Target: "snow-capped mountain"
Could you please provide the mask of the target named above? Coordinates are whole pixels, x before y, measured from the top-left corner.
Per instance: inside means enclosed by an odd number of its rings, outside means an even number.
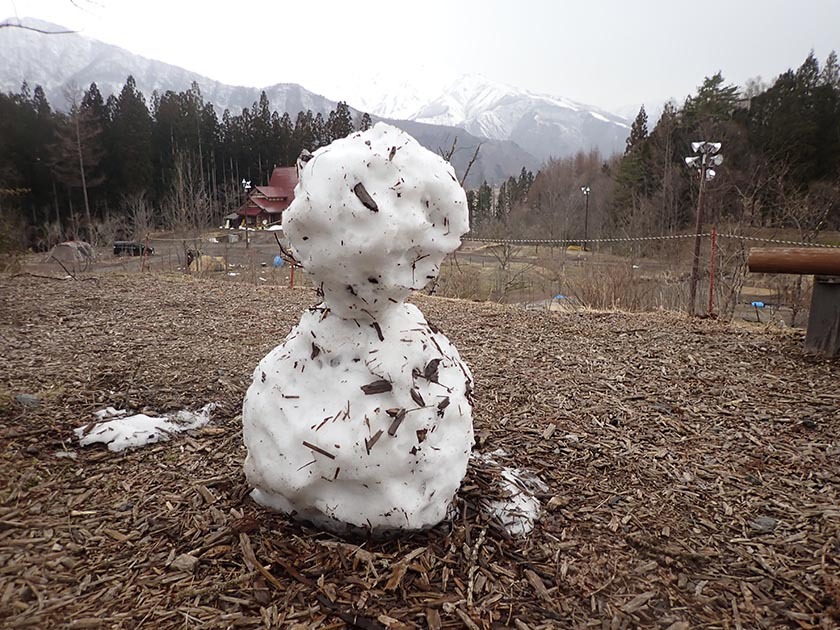
[[[330,98],[342,99],[358,109],[383,118],[410,120],[428,103],[441,94],[454,77],[439,68],[421,68],[410,76],[396,82],[392,73],[376,73],[368,77],[349,76],[342,80],[323,86],[322,92]]]
[[[71,86],[84,89],[94,81],[105,98],[112,93],[119,94],[129,74],[134,77],[138,88],[148,99],[154,90],[163,93],[168,90],[181,91],[189,88],[193,81],[199,85],[204,99],[214,104],[220,112],[227,108],[236,114],[259,99],[260,88],[228,85],[182,68],[136,55],[124,49],[75,33],[56,35],[48,35],[16,28],[0,28],[0,90],[6,92],[19,90],[23,81],[27,81],[32,89],[36,84],[42,86],[51,105],[59,110],[66,107],[65,90]],[[307,109],[325,114],[335,107],[336,102],[309,91],[297,84],[281,83],[264,88],[274,109],[294,113]],[[23,22],[27,25],[52,32],[66,30],[61,26],[26,17]]]
[[[220,114],[226,108],[235,114],[259,100],[261,91],[265,90],[272,110],[289,113],[294,118],[299,111],[311,110],[325,115],[336,107],[336,101],[312,92],[297,84],[283,83],[263,88],[228,85],[179,67],[142,57],[120,48],[78,34],[46,35],[18,28],[0,28],[0,92],[18,92],[25,80],[31,88],[41,85],[54,109],[62,110],[68,107],[64,92],[67,87],[87,88],[94,81],[105,98],[121,90],[128,75],[132,75],[139,90],[149,99],[154,89],[163,94],[166,90],[185,91],[197,82],[205,101],[212,103]],[[481,144],[480,155],[472,167],[466,185],[477,186],[485,179],[491,183],[498,183],[512,175],[518,175],[522,167],[536,172],[542,162],[512,142],[491,140],[476,137],[465,129],[396,119],[390,119],[391,123],[409,132],[425,147],[436,152],[449,149],[457,137],[457,149],[451,160],[457,172],[463,173],[476,146]],[[412,103],[407,90],[389,100],[380,98],[381,107],[373,112],[336,93],[337,97],[357,106],[352,114],[359,117],[362,111],[370,111],[377,120],[416,110],[423,103],[419,96]],[[49,31],[63,31],[64,27],[26,18],[24,24]]]
[[[499,140],[511,140],[541,159],[570,155],[582,150],[597,148],[606,156],[622,149],[629,130],[629,122],[620,116],[564,98],[538,94],[492,81],[477,75],[467,75],[454,82],[438,97],[418,110],[410,119],[431,124],[441,124],[461,127],[473,134]]]
[[[121,90],[128,75],[134,76],[138,89],[149,98],[153,91],[182,91],[197,83],[205,100],[214,104],[220,114],[225,108],[236,114],[259,99],[261,90],[266,92],[272,109],[293,115],[308,109],[327,115],[341,98],[355,108],[354,116],[366,110],[376,118],[386,119],[413,134],[425,146],[434,151],[447,149],[457,135],[459,150],[452,162],[464,169],[472,153],[470,148],[483,142],[479,158],[473,166],[468,184],[500,181],[518,173],[522,167],[536,171],[543,160],[598,148],[605,156],[622,150],[629,131],[629,121],[612,113],[560,97],[537,94],[474,75],[464,76],[442,88],[443,74],[431,71],[422,76],[404,78],[396,89],[388,77],[329,88],[330,99],[294,83],[281,83],[263,88],[229,85],[167,63],[145,58],[118,47],[79,34],[47,35],[16,28],[1,28],[0,33],[0,91],[17,92],[23,81],[43,87],[53,108],[65,109],[67,87],[85,88],[95,81],[105,97]],[[25,24],[50,31],[65,30],[60,26],[26,18]]]

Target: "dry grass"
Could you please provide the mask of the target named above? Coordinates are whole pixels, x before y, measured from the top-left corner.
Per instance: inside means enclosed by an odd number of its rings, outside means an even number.
[[[267,512],[246,498],[239,410],[253,368],[314,300],[312,291],[133,273],[80,282],[21,277],[0,282],[0,434],[4,451],[0,503],[0,626],[48,628],[270,628],[492,628],[833,628],[838,626],[840,563],[840,398],[837,363],[803,356],[800,333],[781,334],[683,318],[676,314],[527,312],[499,305],[416,297],[423,311],[454,341],[475,373],[477,450],[506,449],[505,463],[532,470],[549,485],[549,509],[531,537],[510,541],[474,508],[486,491],[486,471],[473,469],[459,494],[462,517],[427,532],[384,541],[340,540]],[[212,399],[221,405],[210,427],[153,447],[120,455],[74,445],[71,430],[104,405],[159,411],[201,406]],[[13,400],[21,392],[36,393],[43,402],[27,409]],[[55,456],[58,451],[74,451],[76,459]]]

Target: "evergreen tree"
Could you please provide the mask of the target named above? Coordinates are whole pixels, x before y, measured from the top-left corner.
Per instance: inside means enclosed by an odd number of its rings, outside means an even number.
[[[631,126],[630,134],[626,140],[625,156],[629,154],[646,140],[648,136],[648,130],[647,125],[648,117],[643,104]]]
[[[342,101],[337,104],[336,109],[330,112],[327,121],[327,134],[331,141],[336,139],[343,138],[351,134],[354,130],[351,113],[349,107],[346,102]]]
[[[129,76],[117,99],[113,120],[113,127],[115,141],[112,158],[115,164],[115,188],[122,195],[140,194],[150,189],[152,181],[151,140],[151,116],[146,106],[144,96],[137,90],[134,78]]]
[[[294,127],[292,123],[291,118],[288,112],[284,112],[280,118],[278,128],[281,149],[281,153],[278,157],[282,166],[293,166],[299,154],[292,154],[293,150],[292,143],[292,138],[294,131]]]
[[[500,185],[496,202],[496,217],[502,219],[508,215],[511,209],[511,193],[516,191],[511,191],[511,186],[516,187],[516,180],[511,177]]]
[[[478,190],[477,195],[476,207],[477,217],[477,223],[483,223],[492,217],[494,208],[493,192],[487,181],[484,180]]]
[[[108,109],[96,83],[92,83],[82,96],[79,109],[80,119],[86,139],[85,144],[88,187],[92,206],[100,210],[107,205],[107,189],[101,185],[110,175],[105,158],[110,151],[110,119]]]
[[[48,216],[53,194],[51,177],[48,164],[48,146],[52,138],[53,114],[42,89],[37,85],[33,94],[25,81],[19,93],[4,95],[2,99],[3,106],[0,118],[0,169],[0,187],[19,191],[14,200],[32,223],[39,223]]]
[[[270,104],[265,91],[262,91],[258,102],[253,103],[248,116],[243,112],[242,126],[248,143],[248,151],[250,155],[248,171],[250,174],[250,178],[261,183],[268,180],[272,166],[276,163],[277,159],[272,150],[271,135],[272,126]]]
[[[296,118],[292,138],[292,154],[296,160],[302,150],[313,151],[316,147],[316,133],[314,121],[314,115],[310,109],[305,112],[299,112]]]
[[[55,127],[55,116],[42,88],[40,85],[36,85],[32,94],[32,108],[34,112],[34,117],[31,121],[32,125],[27,134],[32,145],[28,151],[33,161],[31,168],[32,187],[39,204],[46,207],[52,186],[52,179],[49,169],[49,147]]]
[[[110,121],[109,112],[101,93],[94,81],[84,93],[82,97],[80,107],[94,123],[104,130]]]
[[[840,157],[840,91],[822,80],[818,64],[812,52],[795,72],[790,70],[780,75],[772,87],[752,101],[748,119],[748,127],[750,142],[754,149],[771,161],[784,167],[791,185],[805,187],[809,182],[837,174],[838,168],[836,162]]]
[[[365,112],[361,117],[358,130],[361,131],[365,131],[369,130],[372,126],[372,122],[371,117],[369,113]]]
[[[313,143],[309,150],[313,151],[332,142],[333,138],[331,134],[331,126],[329,122],[325,123],[323,115],[319,112],[315,115],[312,125],[313,139],[314,137]]]
[[[643,105],[631,126],[630,134],[626,141],[625,153],[618,165],[615,180],[617,187],[614,199],[614,227],[633,233],[639,230],[639,210],[643,199],[652,192],[653,173],[654,169],[651,159],[650,145],[648,141],[647,115]]]
[[[697,92],[696,96],[690,96],[686,99],[683,109],[683,114],[690,122],[694,122],[710,118],[726,119],[730,118],[740,97],[738,87],[734,85],[727,85],[720,71],[711,77],[706,77]]]
[[[838,64],[838,58],[835,51],[831,51],[827,58],[821,73],[820,78],[821,83],[831,87],[836,90],[840,90],[840,64]]]

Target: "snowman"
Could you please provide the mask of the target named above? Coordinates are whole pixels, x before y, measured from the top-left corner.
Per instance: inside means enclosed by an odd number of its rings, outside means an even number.
[[[406,298],[436,278],[445,255],[456,250],[469,227],[466,195],[449,164],[402,131],[381,122],[368,131],[353,134],[300,159],[295,201],[283,214],[283,228],[294,255],[312,279],[324,301],[305,312],[296,328],[258,364],[243,404],[243,432],[247,451],[245,472],[256,502],[328,530],[380,532],[429,528],[442,521],[465,474],[474,439],[472,421],[472,374],[453,345]]]

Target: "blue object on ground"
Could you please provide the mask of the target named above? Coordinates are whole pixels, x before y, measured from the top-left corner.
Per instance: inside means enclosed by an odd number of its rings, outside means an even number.
[[[275,268],[282,267],[284,263],[283,259],[280,255],[276,255],[274,258],[273,265]]]
[[[765,306],[764,302],[758,301],[753,301],[751,305],[756,308],[764,308]]]
[[[556,294],[553,299],[556,300],[562,300],[567,298],[567,296],[560,294]]]

